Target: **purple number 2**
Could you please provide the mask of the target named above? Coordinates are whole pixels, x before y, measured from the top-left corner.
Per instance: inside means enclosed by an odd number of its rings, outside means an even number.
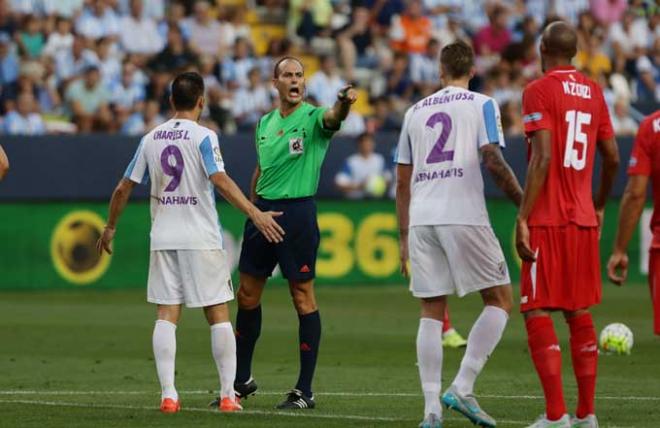
[[[443,112],[439,112],[432,115],[426,122],[426,126],[432,129],[440,122],[442,125],[442,130],[426,160],[427,164],[437,163],[454,160],[454,150],[449,150],[445,151],[444,149],[451,131],[452,129],[452,122],[450,116]]]
[[[168,145],[163,151],[160,158],[163,171],[164,174],[172,177],[172,179],[165,189],[164,192],[171,192],[177,189],[180,184],[184,167],[183,155],[178,147],[174,145]],[[172,157],[174,160],[174,164],[169,163]]]

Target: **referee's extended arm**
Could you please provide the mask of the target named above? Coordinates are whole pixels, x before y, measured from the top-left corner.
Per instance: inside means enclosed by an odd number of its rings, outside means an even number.
[[[337,99],[333,107],[325,111],[323,118],[323,124],[326,129],[337,130],[340,128],[342,121],[345,120],[349,113],[351,105],[355,103],[357,99],[357,91],[354,90],[351,85],[347,85],[338,92]]]

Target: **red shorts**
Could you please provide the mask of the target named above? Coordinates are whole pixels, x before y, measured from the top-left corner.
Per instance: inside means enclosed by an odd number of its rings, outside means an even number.
[[[654,319],[654,332],[656,335],[660,335],[660,249],[654,248],[650,250],[649,265],[649,276],[648,278],[653,307]]]
[[[536,309],[577,310],[587,308],[600,302],[602,289],[598,228],[594,227],[583,227],[573,224],[562,226],[530,227],[530,247],[537,254],[535,263],[523,262],[521,274],[521,313]]]

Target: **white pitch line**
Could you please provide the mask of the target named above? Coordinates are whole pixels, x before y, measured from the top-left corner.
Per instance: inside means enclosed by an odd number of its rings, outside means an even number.
[[[234,413],[231,415],[253,415],[276,416],[299,418],[333,419],[344,420],[370,421],[393,422],[406,422],[417,421],[417,419],[370,416],[356,415],[343,415],[316,413],[316,411],[306,412],[281,412],[252,409],[249,409]],[[63,407],[106,409],[116,409],[137,410],[156,411],[156,408],[152,406],[140,406],[108,404],[80,403],[37,400],[32,400],[0,399],[0,404],[18,404]],[[188,412],[217,413],[217,410],[206,408],[182,407],[181,412]],[[498,419],[498,422],[515,425],[525,425],[526,421]],[[465,421],[465,418],[455,417],[445,417],[444,420],[457,421]]]
[[[102,391],[52,390],[0,390],[0,395],[69,395],[73,396],[78,395],[152,395],[159,394],[159,391]],[[422,395],[417,393],[373,392],[319,392],[314,395],[323,396],[352,397],[419,397]],[[660,401],[660,396],[596,396],[600,400],[646,401]],[[545,397],[538,395],[507,395],[486,394],[478,396],[481,398],[504,399],[517,400],[517,399],[530,400],[540,400]],[[216,391],[204,390],[183,390],[179,392],[183,395],[213,395],[217,393]],[[256,394],[268,396],[285,394],[285,392],[265,391],[260,391]]]
[[[412,421],[413,419],[386,417],[355,415],[336,415],[311,412],[299,412],[295,413],[258,410],[244,410],[233,414],[240,415],[254,415],[277,416],[297,418],[310,418],[329,419],[390,422]],[[19,404],[62,407],[88,408],[103,409],[117,409],[154,411],[158,410],[152,406],[141,406],[125,405],[105,404],[83,403],[66,402],[35,400],[10,400],[0,399],[0,404]],[[188,412],[219,413],[215,410],[207,408],[182,407],[181,412]]]

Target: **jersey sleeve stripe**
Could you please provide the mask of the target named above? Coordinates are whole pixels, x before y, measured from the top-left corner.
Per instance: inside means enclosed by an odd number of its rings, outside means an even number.
[[[499,134],[498,129],[496,112],[494,102],[491,98],[483,106],[483,113],[487,136],[489,142],[495,144],[499,144]]]
[[[133,172],[136,164],[140,156],[143,149],[144,137],[139,141],[140,142],[136,151],[124,174],[124,178],[128,179],[135,182],[139,184],[146,184],[149,178],[148,169],[145,168],[144,176],[140,178],[132,177]]]
[[[219,171],[215,162],[214,159],[212,144],[209,136],[206,136],[200,144],[199,148],[202,155],[202,159],[208,176],[210,176],[215,173],[219,172]]]

